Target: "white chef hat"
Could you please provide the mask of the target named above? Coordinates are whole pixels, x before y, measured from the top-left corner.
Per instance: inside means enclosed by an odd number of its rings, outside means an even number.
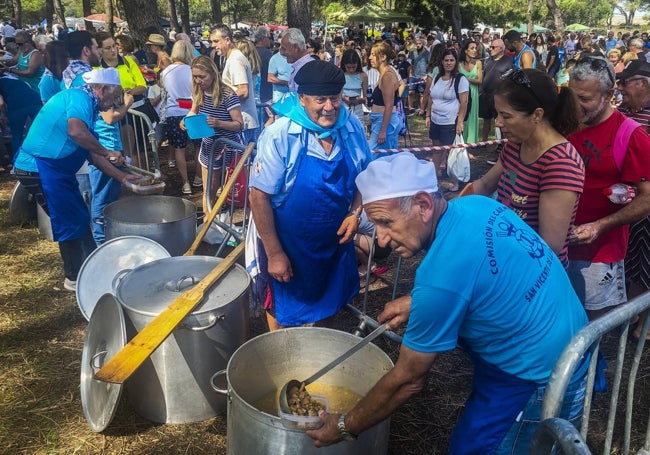
[[[82,75],[83,80],[88,84],[116,85],[118,86],[121,85],[118,71],[114,68],[106,68],[94,69],[91,71],[87,72]]]
[[[435,166],[430,162],[416,158],[412,153],[402,152],[396,154],[379,158],[370,163],[367,168],[357,176],[355,182],[362,196],[363,205],[376,201],[415,195],[419,191],[430,193],[438,191],[438,185]]]

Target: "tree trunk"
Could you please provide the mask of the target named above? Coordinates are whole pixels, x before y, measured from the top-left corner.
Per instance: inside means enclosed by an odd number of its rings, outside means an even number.
[[[178,22],[178,17],[176,5],[176,1],[174,0],[168,0],[170,23],[170,30],[173,30],[177,32],[180,32],[181,28]]]
[[[182,31],[189,35],[190,33],[189,5],[188,0],[179,0],[180,13],[181,19]]]
[[[145,42],[149,33],[161,33],[164,37],[165,33],[160,23],[160,17],[158,13],[156,0],[129,0],[124,2],[125,18],[129,24],[129,28],[133,37],[140,42]]]
[[[45,7],[46,11],[45,16],[46,14],[47,25],[51,27],[53,24],[53,19],[52,21],[54,8],[53,4],[53,0],[45,0]]]
[[[266,13],[265,21],[269,21],[270,19],[275,17],[276,13],[276,1],[274,0],[265,0],[264,5],[264,10]]]
[[[91,0],[82,0],[82,6],[83,16],[86,17],[92,14],[92,11]],[[92,22],[88,21],[84,21],[85,29],[88,30],[93,30],[93,27]]]
[[[534,7],[534,0],[528,0],[526,13],[527,31],[527,35],[530,36],[533,32],[534,30],[533,25],[532,14]]]
[[[65,12],[63,4],[61,0],[54,0],[54,15],[53,19],[55,23],[59,23],[65,26],[66,26],[65,17]],[[18,2],[21,0],[13,0]]]
[[[306,40],[310,38],[311,32],[311,6],[309,0],[287,0],[287,23],[289,27],[300,29],[305,37]]]
[[[546,0],[547,6],[553,17],[555,28],[561,35],[564,31],[564,24],[562,16],[562,12],[558,6],[556,0]]]
[[[451,22],[453,35],[455,36],[457,41],[460,43],[462,38],[461,23],[461,14],[460,9],[459,0],[453,0],[453,1],[450,7],[451,13]]]
[[[115,33],[115,25],[113,22],[114,10],[112,0],[105,0],[105,12],[106,18],[105,29],[113,36]]]
[[[15,19],[18,26],[18,28],[22,28],[22,5],[21,0],[12,0],[13,12],[13,16]]]
[[[223,23],[223,16],[221,8],[221,1],[219,0],[210,0],[210,2],[212,13],[212,20],[214,24],[219,24]]]

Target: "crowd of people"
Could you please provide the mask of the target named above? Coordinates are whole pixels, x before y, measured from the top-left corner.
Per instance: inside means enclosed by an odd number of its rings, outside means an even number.
[[[645,56],[647,36],[593,37],[478,33],[457,41],[436,30],[369,38],[360,34],[323,41],[291,28],[275,34],[260,26],[247,38],[220,24],[198,38],[179,33],[172,40],[154,32],[143,45],[156,82],[146,82],[139,49],[129,36],[74,31],[37,49],[30,34],[19,30],[14,37],[21,50],[0,76],[0,90],[13,132],[13,173],[51,217],[54,239],[59,242],[67,289],[74,290],[81,263],[104,238],[101,223],[94,222],[106,205],[120,196],[121,187],[137,178],[119,167],[136,157],[130,149],[135,132],[126,115],[129,109],[144,109],[171,150],[169,168],[180,172],[183,195],[204,184],[213,166],[211,189],[218,191],[221,173],[241,152],[226,146],[211,164],[208,155],[217,137],[257,145],[249,179],[252,220],[247,232],[247,269],[254,278],[254,298],[264,309],[270,330],[303,325],[332,326],[335,315],[359,293],[359,272],[376,270],[370,256],[373,228],[378,254],[411,257],[425,250],[410,294],[388,303],[377,319],[393,328],[407,323],[404,342],[395,366],[348,415],[322,415],[324,427],[308,432],[318,447],[353,438],[389,414],[423,387],[428,370],[438,355],[460,344],[469,353],[475,368],[473,390],[451,440],[451,453],[525,453],[539,417],[539,399],[562,349],[583,325],[622,304],[631,296],[650,289],[650,256],[647,252],[650,208],[650,135],[650,65]],[[426,162],[407,152],[392,153],[409,116],[421,115],[433,145],[450,145],[459,135],[467,144],[491,137],[493,125],[506,140],[489,172],[462,188],[458,181],[443,181],[446,152],[433,151]],[[588,357],[571,377],[562,416],[575,423],[580,421]],[[193,145],[186,132],[186,118],[203,113],[214,133]],[[85,173],[89,182],[89,207],[78,189]],[[196,151],[193,181],[187,163],[189,150]],[[622,185],[629,190],[618,201],[611,193]],[[625,66],[611,57],[635,53]],[[29,119],[33,121],[24,139],[21,133]],[[203,208],[214,197],[203,193]]]

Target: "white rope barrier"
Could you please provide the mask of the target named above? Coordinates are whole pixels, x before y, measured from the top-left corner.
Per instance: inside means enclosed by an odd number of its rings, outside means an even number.
[[[486,146],[498,144],[507,142],[507,139],[500,139],[496,140],[484,141],[466,144],[448,145],[439,146],[421,147],[406,148],[388,149],[373,149],[371,153],[385,153],[408,152],[418,152],[441,151],[451,150],[453,148],[465,147],[466,148],[473,148]]]

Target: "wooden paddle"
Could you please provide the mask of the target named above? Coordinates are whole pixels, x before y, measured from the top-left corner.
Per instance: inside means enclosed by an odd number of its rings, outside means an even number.
[[[232,175],[225,184],[219,197],[215,203],[211,211],[207,216],[203,224],[202,228],[197,235],[196,239],[184,255],[185,256],[189,256],[193,255],[207,233],[214,220],[219,213],[220,210],[232,188],[240,172],[241,172],[245,165],[254,148],[254,143],[250,142],[238,163],[234,169]]]
[[[241,243],[229,254],[193,288],[185,292],[175,300],[131,340],[96,373],[95,378],[106,382],[119,383],[126,381],[173,331],[180,322],[202,301],[206,291],[232,267],[244,251],[245,243]],[[188,256],[193,254],[202,240],[227,197],[236,179],[237,175],[241,172],[253,149],[255,143],[250,143],[233,172],[232,176],[224,186],[221,194],[204,223],[203,227],[192,245],[184,255]]]

